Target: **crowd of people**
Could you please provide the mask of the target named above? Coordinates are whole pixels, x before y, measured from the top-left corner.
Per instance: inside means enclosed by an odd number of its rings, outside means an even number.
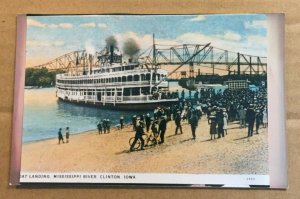
[[[206,115],[209,127],[210,140],[225,137],[228,132],[228,124],[231,122],[239,122],[240,128],[244,128],[248,127],[248,137],[253,136],[254,126],[255,123],[255,131],[258,135],[260,127],[267,128],[267,93],[265,88],[260,88],[255,91],[248,89],[231,90],[227,89],[223,91],[216,92],[212,89],[197,91],[192,98],[191,93],[189,98],[184,98],[184,90],[177,104],[174,104],[168,107],[158,107],[153,112],[153,117],[151,117],[149,113],[147,115],[133,116],[132,118],[133,130],[136,132],[135,137],[135,142],[131,145],[130,150],[132,150],[137,141],[140,140],[142,144],[141,149],[144,149],[144,142],[142,135],[150,130],[155,134],[159,134],[160,138],[159,145],[165,142],[164,136],[168,122],[174,120],[176,126],[174,134],[183,133],[181,122],[185,121],[190,125],[191,129],[192,139],[196,139],[196,129],[200,120],[202,115]]]
[[[98,134],[103,134],[101,133],[105,134],[110,133],[111,123],[110,119],[106,119],[108,118],[102,120],[98,120],[100,121],[97,123]]]

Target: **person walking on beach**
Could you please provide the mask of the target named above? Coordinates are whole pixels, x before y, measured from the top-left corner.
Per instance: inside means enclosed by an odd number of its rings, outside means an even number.
[[[61,140],[63,144],[64,142],[63,136],[61,131],[63,130],[60,128],[59,127],[58,135],[59,143],[57,144],[60,144]]]
[[[264,108],[263,113],[263,120],[262,118],[263,122],[263,127],[266,128],[267,128],[267,110],[268,109]]]
[[[164,137],[167,125],[166,118],[166,116],[162,116],[161,119],[160,123],[159,124],[160,141],[159,144],[163,144],[164,142]]]
[[[218,109],[216,116],[216,119],[218,127],[217,126],[218,134],[218,138],[224,137],[224,128],[223,130],[224,124],[224,120],[223,111],[222,109]]]
[[[97,125],[98,133],[98,134],[102,134],[102,124],[101,120],[100,120]]]
[[[245,117],[246,119],[246,111],[242,105],[238,111],[239,118],[240,122],[240,128],[245,128],[246,126]]]
[[[256,129],[256,134],[259,134],[259,132],[258,132],[260,124],[261,124],[262,118],[263,117],[261,112],[258,110],[257,109],[255,117]]]
[[[255,112],[252,104],[250,104],[250,105],[246,112],[246,121],[248,124],[248,137],[253,136],[253,130],[255,119]]]
[[[197,126],[198,126],[198,123],[199,119],[195,110],[194,112],[193,110],[192,115],[190,119],[190,122],[192,134],[193,138],[191,138],[195,140],[196,138],[196,134],[195,134]]]
[[[102,122],[103,133],[106,134],[107,128],[107,124],[106,119],[103,119]]]
[[[141,122],[142,121],[137,121],[136,127],[135,130],[136,128],[135,138],[131,146],[130,147],[130,151],[133,151],[133,149],[138,139],[139,140],[141,141],[141,150],[144,150],[144,140],[142,136],[144,133],[143,128]]]
[[[228,115],[225,108],[223,110],[223,130],[227,136],[228,122]]]
[[[124,123],[124,117],[125,116],[121,115],[120,120],[120,128],[123,129]]]
[[[150,115],[148,112],[145,118],[146,126],[146,130],[148,133],[150,128],[151,122],[151,120]]]
[[[177,133],[179,128],[181,135],[183,132],[182,133],[181,119],[181,115],[179,109],[175,116],[174,120],[175,120],[176,127],[175,132],[175,136]]]
[[[66,135],[66,143],[69,143],[69,138],[70,134],[69,127],[66,127],[65,133]]]
[[[132,119],[133,131],[137,130],[136,129],[136,121],[137,123],[136,119],[137,121],[136,115],[133,115]]]
[[[151,130],[154,136],[157,137],[158,133],[158,127],[157,129],[158,122],[159,121],[155,120],[152,122],[151,129]]]
[[[208,123],[210,124],[210,129],[211,141],[213,136],[215,140],[215,138],[217,137],[215,137],[217,133],[217,129],[216,126],[217,128],[216,117],[215,115],[210,115],[208,119]]]
[[[110,124],[110,119],[106,119],[106,125],[107,133],[110,133],[110,128],[111,122]]]

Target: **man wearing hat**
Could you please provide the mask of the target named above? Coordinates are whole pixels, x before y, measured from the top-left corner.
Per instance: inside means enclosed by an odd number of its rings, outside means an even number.
[[[144,133],[143,128],[143,124],[141,120],[140,121],[140,117],[138,117],[136,123],[136,128],[135,126],[136,131],[135,138],[130,148],[130,151],[133,151],[133,149],[138,139],[141,141],[141,150],[144,150],[144,140],[142,136]]]
[[[217,124],[218,138],[224,137],[225,136],[224,133],[224,128],[223,130],[224,124],[224,120],[223,109],[217,108],[216,120]]]
[[[132,119],[133,131],[137,130],[136,129],[136,119],[137,121],[136,115],[133,115]]]
[[[192,112],[192,115],[190,119],[190,122],[192,133],[193,138],[191,139],[196,139],[196,133],[195,135],[196,129],[198,125],[199,117],[198,119],[197,113],[194,109]]]
[[[182,133],[181,118],[181,112],[178,110],[176,114],[174,119],[175,121],[176,126],[175,135],[177,134],[179,128],[181,135],[183,132]]]
[[[245,128],[246,125],[245,124],[246,111],[242,105],[238,111],[240,123],[240,128]]]
[[[255,114],[256,116],[254,109],[253,104],[250,104],[249,107],[246,112],[246,121],[248,124],[248,137],[253,136],[253,130],[255,119]]]
[[[166,118],[166,116],[162,116],[161,119],[160,123],[159,124],[160,141],[159,144],[165,143],[164,142],[164,137],[167,125]]]
[[[148,133],[149,131],[150,126],[151,124],[151,120],[150,115],[151,114],[147,113],[145,119],[146,125],[146,129]]]

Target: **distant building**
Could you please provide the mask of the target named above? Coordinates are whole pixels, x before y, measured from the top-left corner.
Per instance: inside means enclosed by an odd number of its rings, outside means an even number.
[[[228,89],[232,90],[241,89],[249,88],[249,83],[251,83],[247,80],[231,80],[223,82],[227,85],[228,85]]]

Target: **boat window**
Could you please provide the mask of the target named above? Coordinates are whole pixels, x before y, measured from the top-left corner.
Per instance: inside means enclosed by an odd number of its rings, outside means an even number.
[[[118,77],[118,78],[117,82],[121,82],[121,77]]]
[[[140,88],[132,88],[132,95],[136,96],[139,95],[140,95]]]
[[[152,80],[156,80],[156,75],[157,74],[153,73],[152,78]]]
[[[139,81],[139,75],[134,75],[134,81]]]
[[[124,88],[124,90],[123,95],[126,96],[130,96],[130,88]]]
[[[132,76],[128,76],[127,81],[132,81]]]
[[[143,87],[141,91],[141,93],[145,95],[149,95],[150,93],[150,87]]]
[[[123,76],[122,78],[122,82],[126,82],[126,76]]]
[[[147,73],[146,76],[146,80],[150,80],[150,73]]]
[[[141,81],[145,81],[146,80],[146,76],[147,75],[143,74],[141,76]]]

